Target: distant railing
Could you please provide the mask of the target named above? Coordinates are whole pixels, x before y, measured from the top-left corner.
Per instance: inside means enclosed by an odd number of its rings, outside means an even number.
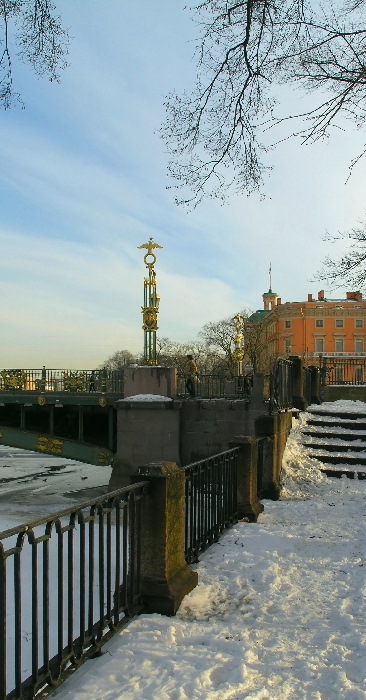
[[[272,369],[270,379],[270,388],[269,411],[270,414],[276,411],[282,411],[291,409],[293,405],[293,374],[292,370],[293,364],[291,360],[281,358],[277,358]]]
[[[324,357],[337,357],[343,358],[358,357],[362,357],[366,358],[366,352],[328,352],[326,353],[305,353],[304,356],[306,358],[312,358],[320,360]]]
[[[361,356],[357,355],[352,357],[331,357],[327,355],[322,357],[320,370],[321,382],[323,386],[330,385],[366,385],[366,356]]]
[[[124,375],[123,370],[81,370],[59,369],[44,369],[6,369],[0,370],[0,391],[7,392],[25,391],[43,393],[48,392],[73,394],[78,393],[92,393],[96,392],[123,395],[124,385]]]
[[[187,466],[183,468],[186,479],[186,493],[185,506],[186,510],[185,523],[185,556],[188,563],[197,562],[199,554],[213,543],[217,541],[224,530],[237,521],[237,472],[239,448],[229,450]]]
[[[194,397],[204,399],[213,398],[236,398],[250,401],[252,390],[252,383],[253,379],[251,375],[241,376],[227,377],[215,374],[200,374],[192,379],[193,385]],[[190,375],[180,375],[178,378],[177,392],[180,397],[188,397],[190,393],[187,387],[187,383],[190,378]]]
[[[140,596],[140,557],[142,497],[149,484],[141,482],[79,506],[31,523],[0,533],[0,700],[32,699],[44,687],[57,686],[69,671],[80,665],[87,658],[98,653],[101,646],[111,634],[142,607]]]

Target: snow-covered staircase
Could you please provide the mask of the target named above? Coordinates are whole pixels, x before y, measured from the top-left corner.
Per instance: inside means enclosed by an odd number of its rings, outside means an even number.
[[[302,430],[304,447],[310,456],[318,460],[320,469],[329,476],[340,476],[344,475],[350,478],[366,479],[366,404],[359,402],[346,402],[338,401],[323,404],[319,406],[310,406],[307,410],[308,418]]]

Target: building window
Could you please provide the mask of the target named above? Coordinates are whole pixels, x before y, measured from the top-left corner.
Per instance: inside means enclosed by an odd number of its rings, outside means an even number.
[[[363,338],[355,338],[355,352],[358,353],[363,353],[364,349],[364,343]]]
[[[291,354],[291,338],[285,338],[284,343],[284,352],[287,356]]]
[[[342,353],[344,350],[344,342],[342,338],[336,338],[335,341],[335,352],[338,353]]]
[[[285,320],[285,328],[291,328],[291,321],[289,320]]]
[[[355,327],[358,328],[363,328],[363,319],[355,319]]]
[[[316,319],[315,324],[316,328],[322,328],[324,327],[324,323],[323,319]]]
[[[344,320],[342,319],[336,319],[335,322],[335,327],[338,328],[343,328],[344,326]]]
[[[315,352],[318,353],[323,353],[324,351],[324,339],[322,338],[316,338],[315,341]]]

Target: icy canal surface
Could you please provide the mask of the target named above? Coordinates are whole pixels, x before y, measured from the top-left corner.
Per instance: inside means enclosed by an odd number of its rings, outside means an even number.
[[[184,600],[176,618],[143,615],[135,619],[106,647],[101,658],[89,661],[54,694],[58,700],[189,700],[198,698],[216,700],[366,700],[366,481],[328,478],[320,472],[318,462],[308,457],[302,447],[301,426],[306,417],[304,413],[294,424],[285,455],[282,478],[284,489],[279,502],[264,501],[265,509],[257,524],[239,523],[203,555],[198,565],[199,585]]]
[[[73,460],[38,453],[0,445],[0,532],[19,523],[32,521],[48,513],[66,509],[77,503],[87,501],[106,491],[111,473],[111,467],[90,465]]]

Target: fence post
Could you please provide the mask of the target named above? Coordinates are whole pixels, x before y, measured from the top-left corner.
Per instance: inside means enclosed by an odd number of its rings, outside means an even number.
[[[147,612],[174,615],[178,609],[182,600],[198,583],[198,575],[187,565],[185,558],[185,475],[175,462],[155,462],[139,468],[138,473],[130,478],[134,483],[141,480],[150,482],[149,491],[142,510],[141,549],[141,593]]]
[[[237,477],[237,499],[238,519],[247,518],[251,522],[256,522],[259,514],[263,511],[264,507],[258,498],[258,482],[257,478],[258,456],[258,441],[255,437],[247,436],[236,436],[230,443],[230,447],[239,447],[239,455]]]
[[[320,372],[317,366],[310,366],[309,369],[311,373],[311,403],[316,404],[321,404],[320,393]]]
[[[41,393],[45,393],[46,387],[46,368],[47,367],[43,366],[41,372],[40,392]]]
[[[307,406],[306,400],[304,396],[304,374],[303,370],[304,362],[300,357],[296,356],[290,356],[288,359],[292,361],[293,383],[293,407],[301,410],[305,410]]]

